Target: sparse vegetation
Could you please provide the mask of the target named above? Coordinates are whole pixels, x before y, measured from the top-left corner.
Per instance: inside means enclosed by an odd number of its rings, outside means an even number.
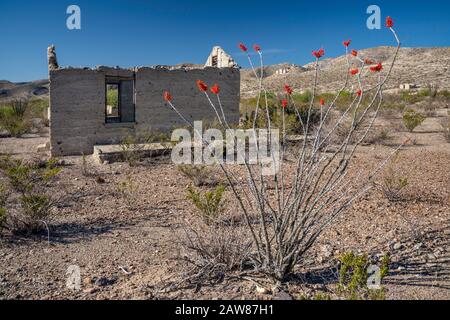
[[[176,169],[193,182],[194,186],[199,187],[207,186],[210,187],[216,187],[219,183],[219,181],[209,168],[199,165],[179,165]]]
[[[426,120],[426,117],[420,113],[412,109],[408,109],[404,112],[403,117],[403,123],[406,128],[409,132],[412,132]]]
[[[47,228],[52,219],[53,212],[56,202],[52,196],[46,192],[46,188],[54,179],[59,174],[60,169],[57,165],[57,161],[53,159],[47,161],[27,162],[25,160],[15,159],[8,157],[3,157],[0,161],[0,169],[2,173],[8,180],[8,190],[3,187],[0,191],[3,195],[1,200],[3,228],[15,233],[28,235],[38,233]],[[5,196],[6,192],[12,192],[10,197]]]
[[[368,269],[370,264],[367,255],[356,255],[351,252],[342,255],[339,260],[341,265],[339,272],[339,279],[338,292],[343,298],[351,300],[385,300],[385,288],[376,289],[372,289],[368,287],[369,274]],[[388,272],[389,268],[389,256],[385,255],[382,259],[379,276],[380,283],[384,279]]]
[[[207,191],[203,193],[195,190],[194,188],[190,187],[187,190],[187,197],[194,205],[197,209],[201,217],[206,224],[210,225],[216,222],[219,218],[224,208],[223,197],[225,190],[225,186],[218,186],[212,191]]]
[[[450,110],[448,113],[448,117],[445,118],[441,120],[441,125],[443,129],[443,135],[446,141],[450,143]]]
[[[402,200],[404,195],[403,194],[405,190],[409,185],[409,180],[404,175],[399,167],[399,153],[397,153],[395,157],[394,156],[390,163],[386,168],[382,177],[382,181],[379,185],[380,189],[384,195],[389,201],[393,202]]]
[[[28,103],[20,100],[16,100],[6,105],[0,107],[0,129],[6,130],[11,136],[15,137],[19,137],[26,133],[30,132],[31,126],[29,121],[24,117],[28,107]]]
[[[126,203],[128,208],[134,208],[136,205],[137,194],[138,190],[137,186],[130,175],[127,175],[126,178],[117,185],[117,191],[118,193],[125,202]]]
[[[120,144],[120,147],[123,152],[123,156],[125,161],[132,167],[137,165],[143,161],[146,152],[145,147],[146,144],[159,143],[166,143],[170,141],[170,136],[169,138],[167,134],[151,130],[152,129],[146,129],[138,131],[136,134],[129,133],[125,134]]]

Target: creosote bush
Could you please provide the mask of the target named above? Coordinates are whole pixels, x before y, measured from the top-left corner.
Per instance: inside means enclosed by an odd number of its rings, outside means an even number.
[[[353,300],[385,300],[385,288],[377,289],[372,289],[368,288],[368,281],[369,277],[368,268],[370,264],[367,255],[355,255],[354,253],[350,252],[342,255],[339,260],[340,262],[338,291],[339,295],[346,299]],[[386,255],[381,259],[380,274],[380,283],[388,274],[390,260],[388,255]]]
[[[51,159],[47,161],[39,161],[29,162],[19,159],[13,159],[10,157],[4,157],[0,159],[0,170],[2,174],[8,182],[7,187],[2,187],[3,191],[0,191],[3,195],[10,193],[8,197],[2,196],[0,205],[3,209],[2,228],[11,231],[9,232],[27,235],[38,233],[46,229],[51,221],[56,202],[46,190],[48,186],[59,173],[61,169],[59,168],[55,159]]]
[[[217,187],[211,191],[207,191],[203,193],[200,191],[196,191],[194,188],[190,187],[187,190],[187,199],[189,199],[197,209],[201,217],[205,223],[209,225],[217,222],[224,208],[223,201],[223,196],[225,191],[225,187],[221,185]]]
[[[426,117],[420,113],[412,109],[408,109],[404,112],[403,117],[403,121],[404,125],[409,132],[412,132],[426,120]]]
[[[212,187],[216,187],[219,183],[218,179],[215,176],[210,169],[205,166],[197,165],[179,165],[177,167],[178,171],[193,182],[194,186],[199,187],[205,187],[203,186]]]

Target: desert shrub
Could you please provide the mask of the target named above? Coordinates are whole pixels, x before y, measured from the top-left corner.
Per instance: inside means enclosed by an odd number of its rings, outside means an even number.
[[[408,109],[404,112],[403,117],[403,123],[407,130],[411,131],[412,132],[426,120],[426,117],[420,113],[419,113],[412,109]]]
[[[448,117],[441,119],[441,125],[443,129],[443,135],[446,141],[450,143],[450,110],[448,113]]]
[[[405,91],[401,93],[401,95],[402,101],[408,104],[414,104],[418,102],[423,100],[424,98],[416,94],[409,91]]]
[[[24,134],[29,132],[31,130],[31,126],[30,122],[26,119],[25,115],[28,108],[28,103],[20,100],[16,100],[6,105],[0,106],[0,129],[6,130],[11,136],[15,137],[19,137]]]
[[[189,199],[197,209],[201,217],[206,224],[212,224],[216,222],[220,216],[224,209],[223,202],[223,197],[225,190],[225,186],[218,186],[212,191],[207,191],[203,193],[195,190],[194,188],[190,187],[187,190],[187,199]]]
[[[438,88],[433,86],[427,86],[429,87],[419,90],[419,92],[417,94],[418,97],[422,98],[429,97],[433,99],[437,97],[438,93]]]
[[[117,191],[120,196],[125,202],[128,207],[129,208],[133,208],[136,206],[136,202],[138,189],[137,185],[134,182],[131,176],[127,174],[126,178],[117,185]]]
[[[6,223],[7,216],[6,207],[8,196],[6,188],[3,184],[0,184],[0,235],[1,235]]]
[[[438,96],[443,97],[447,99],[450,99],[450,91],[448,90],[442,90],[438,92]]]
[[[134,134],[128,133],[124,135],[124,137],[120,143],[120,148],[121,148],[124,160],[131,166],[135,166],[142,162],[148,152],[146,152],[145,147],[146,144],[161,143],[165,143],[170,141],[170,138],[167,134],[147,128],[140,130]]]
[[[215,187],[219,184],[219,180],[216,177],[211,171],[210,169],[204,166],[196,165],[179,165],[176,169],[193,182],[194,186],[198,187],[207,186],[211,187]]]
[[[343,298],[351,300],[364,300],[368,299],[373,300],[385,300],[385,292],[384,288],[378,289],[372,289],[368,288],[368,281],[369,277],[368,268],[370,264],[367,255],[356,255],[351,252],[342,255],[339,259],[340,263],[338,293]],[[387,274],[389,269],[389,256],[386,255],[382,258],[380,270],[380,281],[382,281]]]
[[[56,201],[46,191],[49,184],[59,173],[60,169],[57,165],[57,161],[53,159],[46,161],[27,162],[20,159],[13,159],[9,157],[3,157],[0,161],[0,169],[2,173],[7,179],[12,196],[13,203],[4,205],[10,210],[4,210],[3,227],[14,233],[26,234],[26,235],[38,233],[44,230],[53,217],[53,210],[56,205]]]
[[[185,228],[185,234],[181,240],[180,247],[184,250],[180,260],[188,262],[189,268],[185,277],[187,283],[191,285],[195,285],[207,282],[221,282],[225,277],[233,272],[246,270],[251,264],[251,241],[248,236],[246,228],[239,225],[226,225],[220,223],[208,225],[201,221],[190,221]]]
[[[381,183],[378,185],[380,190],[387,199],[392,202],[399,201],[403,199],[405,190],[409,185],[409,180],[404,174],[399,165],[399,153],[397,153],[392,159],[389,164],[386,168],[381,178]]]
[[[378,144],[382,145],[384,144],[391,139],[390,133],[388,129],[386,128],[376,128],[364,139],[364,143],[369,144]]]

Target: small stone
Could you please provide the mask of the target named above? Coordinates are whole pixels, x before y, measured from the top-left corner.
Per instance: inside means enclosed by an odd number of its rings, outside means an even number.
[[[273,300],[284,301],[292,301],[293,299],[289,294],[283,291],[279,291],[279,292],[275,294]]]
[[[423,243],[420,243],[416,244],[413,248],[413,250],[418,250],[422,248],[423,247]]]
[[[405,270],[405,267],[401,266],[400,265],[397,269],[397,271],[401,272]]]
[[[428,260],[436,260],[436,256],[433,254],[428,254],[427,257]]]
[[[94,288],[90,288],[83,290],[83,292],[88,294],[92,294],[98,291],[98,289]]]
[[[402,244],[398,242],[399,243],[395,243],[393,247],[394,250],[399,250],[403,248],[403,244]]]
[[[87,277],[83,279],[83,284],[87,286],[91,285],[93,282],[91,278],[89,277]]]
[[[270,293],[271,292],[267,289],[262,287],[256,286],[256,292],[260,294],[264,294],[265,295]]]

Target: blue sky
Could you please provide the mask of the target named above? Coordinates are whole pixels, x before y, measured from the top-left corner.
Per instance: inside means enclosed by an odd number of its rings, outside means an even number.
[[[311,61],[311,50],[324,46],[328,57],[342,55],[342,41],[351,37],[355,49],[395,44],[387,30],[369,30],[366,26],[366,8],[373,3],[381,7],[383,19],[389,14],[394,20],[405,47],[423,47],[450,46],[450,2],[446,0],[413,1],[393,0],[298,1],[230,0],[225,1],[201,0],[127,0],[90,1],[86,0],[34,0],[9,1],[0,0],[0,78],[15,82],[47,78],[46,49],[49,44],[56,44],[59,62],[63,66],[89,66],[104,65],[125,67],[161,64],[171,65],[183,62],[204,63],[213,45],[220,45],[233,56],[242,66],[247,67],[246,58],[239,54],[237,43],[241,41],[249,45],[258,42],[266,52],[265,59],[268,64],[287,62],[305,64]],[[82,30],[70,31],[66,28],[66,8],[74,3],[81,8]]]

